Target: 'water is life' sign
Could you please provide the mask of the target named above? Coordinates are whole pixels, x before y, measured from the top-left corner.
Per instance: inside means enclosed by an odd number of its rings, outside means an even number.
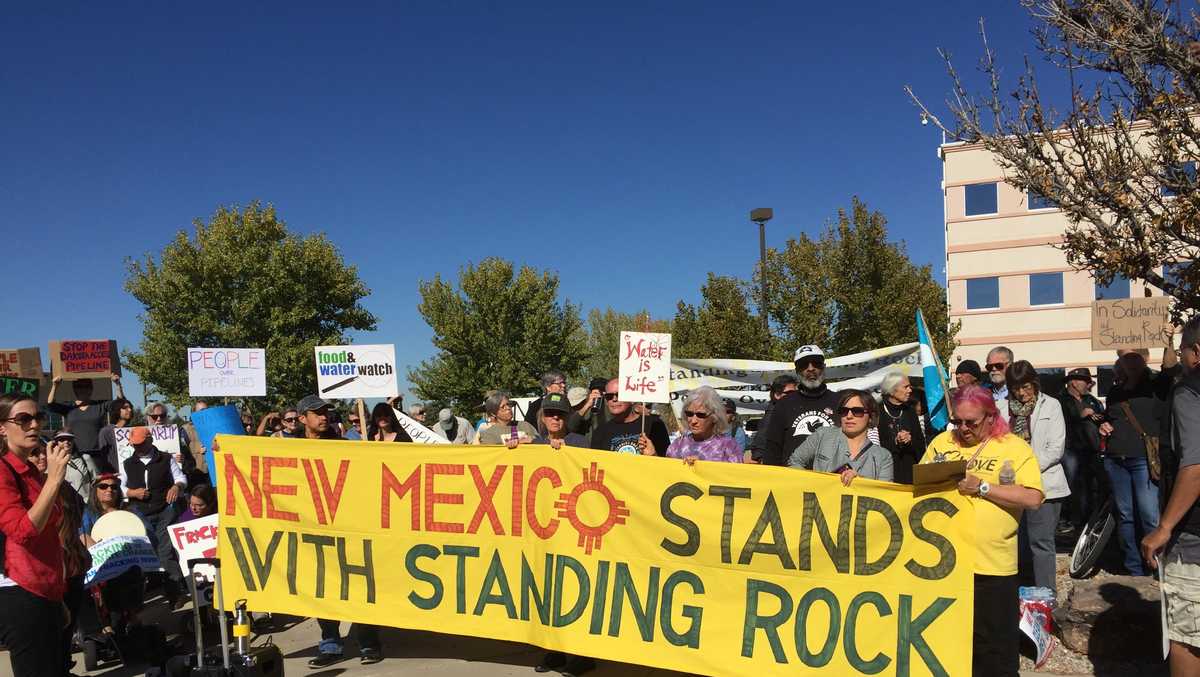
[[[315,347],[315,358],[319,395],[324,398],[388,398],[398,395],[398,387],[393,344],[378,344],[373,345],[321,346]]]

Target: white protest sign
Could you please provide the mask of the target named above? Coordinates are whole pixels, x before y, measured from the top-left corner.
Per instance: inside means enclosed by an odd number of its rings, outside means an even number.
[[[265,350],[256,348],[187,348],[189,394],[194,397],[266,396],[266,375]]]
[[[393,344],[378,345],[315,346],[315,357],[317,374],[318,390],[321,397],[336,398],[390,398],[399,394]]]
[[[154,447],[160,451],[178,458],[180,454],[179,426],[171,425],[163,426],[145,426],[149,432]],[[129,439],[130,433],[138,427],[120,427],[112,429],[116,440],[118,468],[134,453],[133,446]]]
[[[217,558],[218,515],[215,513],[207,516],[172,525],[168,529],[172,544],[178,555],[179,565],[185,578],[189,574],[187,563],[189,559],[208,558]],[[214,570],[209,565],[198,565],[195,570],[199,580],[214,581]]]
[[[449,444],[449,441],[400,411],[392,408],[401,426],[409,435],[412,439],[414,443],[425,444]]]
[[[619,353],[618,398],[620,402],[644,402],[665,403],[670,401],[671,334],[622,331],[620,339]]]
[[[163,570],[155,551],[148,538],[132,536],[116,536],[99,542],[89,548],[93,566],[84,574],[84,585],[89,586],[104,582],[117,577],[134,567],[139,567],[144,573],[155,572]]]

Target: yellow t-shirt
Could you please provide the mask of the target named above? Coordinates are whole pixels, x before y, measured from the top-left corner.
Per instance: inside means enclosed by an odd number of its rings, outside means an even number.
[[[1003,507],[983,497],[972,496],[975,509],[976,537],[975,573],[994,576],[1013,575],[1018,572],[1017,533],[1021,509]],[[1005,461],[1010,461],[1015,472],[1015,484],[1042,491],[1041,475],[1038,464],[1030,446],[1018,436],[1008,434],[1002,437],[990,439],[977,458],[968,463],[967,472],[995,486],[1000,484],[1000,473]],[[968,462],[978,449],[978,445],[968,448],[960,448],[950,430],[935,437],[928,447],[920,463],[963,460]]]

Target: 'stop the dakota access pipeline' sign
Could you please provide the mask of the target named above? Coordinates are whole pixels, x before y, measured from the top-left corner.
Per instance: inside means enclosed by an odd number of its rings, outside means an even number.
[[[315,361],[319,395],[323,398],[390,398],[399,394],[393,344],[378,344],[372,345],[315,346]]]
[[[187,355],[189,394],[194,397],[227,397],[266,396],[266,369],[265,350],[258,348],[188,348]]]
[[[53,377],[60,377],[67,380],[79,380],[110,377],[121,373],[120,364],[117,352],[117,343],[113,340],[104,339],[100,340],[63,340],[49,342],[49,348]]]

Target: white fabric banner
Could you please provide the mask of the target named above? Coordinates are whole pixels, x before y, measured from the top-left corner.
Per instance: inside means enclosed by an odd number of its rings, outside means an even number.
[[[720,397],[733,399],[738,405],[738,414],[761,414],[767,403],[770,383],[781,374],[794,374],[794,364],[789,362],[735,359],[677,359],[672,359],[671,374],[672,400],[678,400],[688,391],[704,385],[716,388]],[[912,377],[922,377],[918,343],[914,342],[827,359],[825,377],[831,390],[854,389],[871,390],[877,388],[888,373],[896,371]],[[748,386],[754,389],[738,390],[728,389]]]

